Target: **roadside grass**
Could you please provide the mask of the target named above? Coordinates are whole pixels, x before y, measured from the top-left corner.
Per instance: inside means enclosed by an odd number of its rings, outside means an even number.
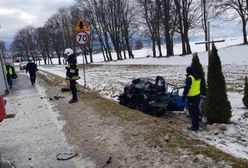
[[[248,161],[237,158],[221,151],[199,140],[194,139],[181,130],[171,125],[169,121],[163,118],[163,119],[150,116],[135,110],[130,109],[126,107],[120,105],[116,102],[101,97],[97,92],[93,92],[85,90],[82,85],[78,87],[80,93],[84,93],[79,95],[80,98],[87,99],[94,101],[95,106],[94,107],[100,116],[105,117],[114,116],[126,121],[130,121],[143,126],[146,128],[146,132],[139,133],[138,136],[131,136],[134,142],[134,144],[140,141],[148,147],[153,148],[158,148],[161,153],[166,152],[166,153],[175,151],[179,148],[185,149],[195,155],[201,154],[214,160],[219,161],[225,161],[230,164],[235,168],[244,168],[248,167]],[[62,78],[46,72],[47,73],[39,73],[38,76],[49,84],[53,86],[58,86],[58,85],[62,87],[66,85],[66,81]],[[197,159],[193,161],[197,162]]]
[[[194,153],[195,154],[201,154],[213,159],[217,161],[221,161],[225,160],[231,163],[232,167],[235,168],[247,168],[248,166],[248,162],[244,160],[236,158],[215,148],[211,146],[208,145],[204,146],[197,146],[193,144],[189,144],[187,145],[183,145],[184,148],[188,149]]]

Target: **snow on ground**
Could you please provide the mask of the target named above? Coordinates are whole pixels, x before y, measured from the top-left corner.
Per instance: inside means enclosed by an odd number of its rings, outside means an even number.
[[[248,109],[243,108],[242,99],[243,95],[239,93],[235,92],[229,92],[228,95],[229,101],[231,102],[232,108],[232,116],[231,120],[230,120],[232,124],[224,125],[225,126],[224,130],[214,129],[210,131],[202,131],[198,133],[197,134],[198,137],[204,141],[220,149],[237,157],[248,159],[248,118],[243,117],[245,113],[248,113]]]
[[[175,44],[174,48],[174,52],[176,56],[167,58],[163,57],[158,59],[159,58],[153,58],[152,55],[152,49],[148,47],[141,50],[134,50],[133,53],[135,55],[135,59],[129,59],[118,61],[107,62],[107,63],[103,62],[103,58],[101,53],[93,55],[93,61],[97,63],[104,64],[116,64],[120,65],[133,64],[142,64],[165,65],[189,65],[191,62],[191,56],[180,56],[181,52],[181,44]],[[248,65],[248,58],[247,60],[248,54],[248,48],[245,46],[241,46],[229,47],[234,45],[241,44],[242,42],[242,38],[240,37],[231,37],[233,38],[229,38],[223,39],[226,41],[224,42],[215,44],[217,48],[218,50],[219,48],[219,55],[221,58],[226,57],[222,59],[222,64]],[[202,52],[205,51],[205,45],[197,45],[193,42],[191,42],[192,52],[198,52],[199,58],[201,62],[204,66],[208,64],[208,56],[207,52]],[[83,62],[81,56],[78,57],[78,62],[81,63]],[[113,59],[116,60],[116,56],[114,52],[113,55]],[[163,47],[162,51],[163,51],[167,50]],[[165,51],[162,55],[166,55]],[[220,39],[216,39],[214,40],[218,40]]]
[[[248,109],[244,109],[242,102],[244,82],[244,78],[248,73],[248,46],[237,45],[233,47],[233,45],[242,43],[242,38],[230,38],[225,40],[225,42],[216,44],[223,67],[222,68],[226,81],[228,91],[228,97],[232,107],[232,114],[231,123],[233,124],[224,125],[225,129],[220,130],[216,129],[205,131],[201,131],[194,134],[199,138],[210,144],[211,144],[224,151],[238,157],[243,158],[248,160]],[[183,56],[176,56],[165,58],[158,58],[146,57],[151,55],[151,49],[147,48],[143,49],[134,51],[135,59],[129,59],[121,61],[115,61],[106,63],[101,61],[103,60],[101,54],[94,55],[95,64],[101,64],[101,66],[95,66],[86,69],[86,84],[87,88],[97,91],[102,95],[106,97],[117,101],[117,97],[123,90],[124,86],[130,83],[132,79],[139,77],[150,77],[154,78],[158,75],[164,77],[168,83],[172,83],[182,87],[185,76],[185,68],[190,65],[192,57],[191,55]],[[198,52],[200,61],[204,67],[206,73],[208,61],[207,53],[204,51],[204,45],[194,45],[192,42],[192,52]],[[39,69],[53,73],[63,77],[65,77],[65,69],[64,65],[51,65],[47,66],[39,66]],[[84,86],[83,71],[81,68],[80,73],[81,79],[77,82]],[[179,45],[175,45],[175,53],[180,54],[180,49]],[[78,63],[82,62],[81,56],[78,57]]]

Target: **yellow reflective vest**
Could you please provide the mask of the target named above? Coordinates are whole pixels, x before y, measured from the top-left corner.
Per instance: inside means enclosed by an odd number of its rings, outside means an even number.
[[[12,76],[13,74],[12,68],[10,66],[4,65],[4,71],[6,76]]]
[[[196,96],[200,94],[200,88],[201,80],[199,80],[201,79],[197,80],[191,75],[188,76],[190,77],[192,82],[191,85],[191,86],[188,93],[187,97],[189,97]]]
[[[73,68],[73,66],[72,68],[69,62],[66,67],[67,70],[66,75],[66,79],[69,80],[77,80],[81,78],[78,76],[78,72],[79,68],[78,64],[76,62],[76,67]]]

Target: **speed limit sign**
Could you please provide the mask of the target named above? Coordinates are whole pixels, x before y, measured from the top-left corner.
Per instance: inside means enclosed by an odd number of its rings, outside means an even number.
[[[83,32],[78,32],[76,35],[76,42],[80,45],[85,45],[90,41],[90,37],[88,33],[81,31]]]

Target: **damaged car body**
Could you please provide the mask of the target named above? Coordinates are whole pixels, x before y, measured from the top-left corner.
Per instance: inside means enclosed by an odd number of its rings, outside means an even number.
[[[182,100],[182,96],[179,96],[179,90],[180,88],[174,85],[166,83],[163,77],[159,76],[158,75],[155,79],[147,78],[140,78],[134,79],[130,85],[124,87],[124,92],[119,95],[119,102],[121,105],[141,111],[150,115],[156,116],[160,116],[164,115],[167,111],[183,111],[187,103]],[[170,89],[170,91],[167,90]]]

